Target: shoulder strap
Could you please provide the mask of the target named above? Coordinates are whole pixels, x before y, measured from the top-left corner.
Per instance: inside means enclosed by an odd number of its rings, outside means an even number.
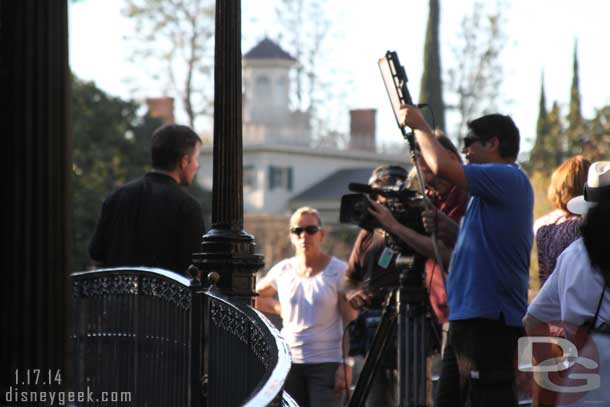
[[[368,251],[365,256],[364,260],[366,268],[365,273],[365,278],[367,277],[370,279],[374,278],[374,272],[376,264],[375,260],[380,248],[374,248],[375,242],[375,236],[373,235],[371,239],[371,243]],[[382,251],[384,246],[382,246],[381,249]]]
[[[604,296],[607,285],[605,284],[604,284],[601,295],[600,296],[595,314],[593,320],[591,324],[590,329],[595,329],[596,320],[597,320],[601,306]]]

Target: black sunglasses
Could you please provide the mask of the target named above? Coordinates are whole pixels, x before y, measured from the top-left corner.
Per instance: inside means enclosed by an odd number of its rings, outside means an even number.
[[[464,137],[462,141],[465,148],[467,148],[471,145],[476,142],[480,142],[483,143],[487,141],[487,139],[485,139],[475,136],[471,135],[467,135],[469,136]]]
[[[488,137],[480,137],[476,135],[471,131],[462,139],[462,143],[464,144],[464,148],[468,148],[469,147],[474,143],[478,142],[482,144],[482,143],[486,143],[494,137],[492,136],[493,137],[486,136]]]
[[[309,235],[312,235],[320,231],[320,227],[315,225],[309,225],[311,226],[299,227],[295,227],[290,229],[290,232],[298,236],[300,236],[301,235],[303,231]]]

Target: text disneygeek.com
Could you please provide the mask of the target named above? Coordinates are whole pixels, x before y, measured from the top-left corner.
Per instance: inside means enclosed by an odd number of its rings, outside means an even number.
[[[31,391],[21,390],[17,387],[11,387],[5,393],[3,402],[6,403],[20,403],[19,406],[23,406],[23,403],[48,403],[47,406],[65,406],[75,402],[84,403],[106,403],[110,402],[121,403],[127,403],[131,402],[131,392],[94,392],[87,386],[86,391]]]

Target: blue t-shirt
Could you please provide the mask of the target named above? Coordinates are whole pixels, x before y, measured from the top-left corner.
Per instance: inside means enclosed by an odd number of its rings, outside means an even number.
[[[463,166],[467,182],[469,198],[468,207],[462,223],[452,259],[447,285],[450,320],[477,318],[499,319],[502,315],[508,326],[522,326],[522,319],[527,309],[529,265],[533,236],[533,191],[527,176],[514,164],[493,164],[469,164]]]

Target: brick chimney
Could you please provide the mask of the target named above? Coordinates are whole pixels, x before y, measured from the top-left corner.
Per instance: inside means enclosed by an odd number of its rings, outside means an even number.
[[[367,151],[376,152],[376,133],[375,129],[376,125],[376,109],[355,109],[350,111],[350,134],[349,149],[353,150]]]
[[[156,97],[154,98],[146,98],[145,101],[148,107],[148,113],[151,117],[160,119],[166,124],[175,124],[174,113],[174,98],[170,97]]]

